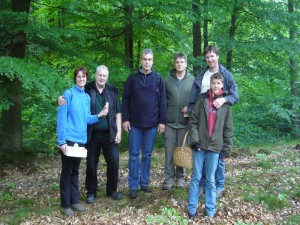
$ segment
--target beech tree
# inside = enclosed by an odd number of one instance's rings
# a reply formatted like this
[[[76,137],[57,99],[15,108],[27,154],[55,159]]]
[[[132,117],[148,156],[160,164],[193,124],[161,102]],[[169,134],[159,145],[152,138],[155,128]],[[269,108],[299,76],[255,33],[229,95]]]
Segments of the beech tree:
[[[2,152],[11,155],[17,156],[22,154],[22,107],[21,101],[22,85],[22,81],[18,75],[14,74],[3,74],[1,79],[2,85],[5,89],[7,96],[9,96],[10,104],[2,110],[2,131],[1,144],[0,148]],[[5,39],[3,40],[6,44],[5,49],[5,55],[11,57],[22,59],[25,57],[26,51],[26,33],[24,29],[26,26],[28,19],[28,15],[30,7],[30,0],[12,0],[10,8],[11,8],[11,11],[7,13],[6,22],[11,23],[15,26],[15,30],[9,30],[9,34],[5,35]]]
[[[294,133],[296,137],[300,137],[300,127],[299,106],[299,96],[298,73],[299,75],[298,64],[296,58],[296,57],[292,52],[290,55],[290,82],[291,86],[292,104],[292,123],[294,124],[295,132],[296,133]],[[294,7],[295,1],[293,0],[288,0],[288,11],[290,15],[289,24],[289,39],[293,42],[297,42],[297,39],[296,39],[298,31],[296,23],[297,19],[295,15],[295,5]]]

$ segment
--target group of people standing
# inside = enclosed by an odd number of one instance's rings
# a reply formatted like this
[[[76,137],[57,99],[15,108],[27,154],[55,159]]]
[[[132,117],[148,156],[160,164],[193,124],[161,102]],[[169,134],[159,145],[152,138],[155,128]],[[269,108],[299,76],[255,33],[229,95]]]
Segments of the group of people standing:
[[[193,149],[193,170],[189,193],[189,200],[187,210],[190,218],[194,218],[196,214],[200,189],[205,190],[206,206],[206,215],[212,218],[215,214],[216,197],[223,192],[225,179],[225,167],[224,158],[229,157],[232,146],[232,120],[229,106],[235,104],[238,100],[238,93],[235,81],[231,73],[218,63],[219,56],[217,46],[208,46],[204,53],[208,66],[195,78],[187,72],[187,56],[183,53],[177,53],[174,57],[174,67],[165,81],[153,68],[153,52],[149,49],[144,49],[141,56],[141,67],[127,78],[123,92],[122,107],[119,98],[117,88],[107,84],[109,74],[107,66],[101,65],[96,70],[95,81],[87,84],[88,73],[85,68],[78,68],[74,73],[74,86],[66,91],[59,99],[59,106],[57,123],[58,137],[58,144],[61,150],[62,168],[60,184],[61,204],[61,211],[67,215],[74,215],[74,211],[82,212],[86,209],[79,204],[79,191],[78,182],[80,158],[64,156],[66,145],[71,146],[77,143],[88,148],[85,186],[87,193],[86,203],[90,204],[96,201],[98,183],[97,178],[97,168],[99,161],[99,156],[102,150],[107,166],[107,172],[106,194],[116,200],[123,199],[122,194],[117,191],[119,172],[119,160],[118,145],[121,141],[121,126],[128,134],[129,140],[128,181],[130,199],[138,198],[138,190],[148,193],[152,192],[149,181],[150,177],[151,157],[154,146],[156,134],[164,134],[165,140],[165,161],[163,190],[170,190],[176,184],[177,188],[185,188],[185,168],[176,167],[173,162],[173,148],[182,145],[184,135],[190,129],[190,144]]]

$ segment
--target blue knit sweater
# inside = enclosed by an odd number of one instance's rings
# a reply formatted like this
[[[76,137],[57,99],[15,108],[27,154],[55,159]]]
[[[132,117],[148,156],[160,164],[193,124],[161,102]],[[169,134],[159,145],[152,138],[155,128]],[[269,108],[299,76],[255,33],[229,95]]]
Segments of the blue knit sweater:
[[[67,102],[67,104],[63,106],[59,106],[58,110],[57,121],[58,145],[66,144],[66,140],[77,143],[84,144],[87,142],[87,126],[98,122],[99,120],[96,115],[91,115],[90,108],[90,97],[86,94],[84,90],[80,89],[76,84],[70,89],[66,90],[63,95]]]

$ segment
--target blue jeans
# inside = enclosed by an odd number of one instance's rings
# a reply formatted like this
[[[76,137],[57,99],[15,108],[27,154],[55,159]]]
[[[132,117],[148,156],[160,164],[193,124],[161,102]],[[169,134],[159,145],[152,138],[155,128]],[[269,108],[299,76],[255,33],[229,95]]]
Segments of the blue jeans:
[[[201,149],[201,151],[193,150],[193,169],[192,176],[189,189],[189,197],[187,209],[190,215],[194,215],[196,214],[199,197],[199,183],[201,179],[203,170],[204,167],[206,174],[205,183],[206,187],[205,192],[205,197],[206,215],[210,217],[214,216],[216,209],[216,193],[215,174],[217,169],[219,154],[214,152]]]
[[[225,182],[225,162],[224,162],[222,154],[220,154],[218,162],[218,165],[217,170],[215,176],[216,182],[216,186],[217,190],[223,191],[224,190]],[[203,170],[202,177],[200,181],[200,188],[201,188],[205,189],[205,170]]]
[[[130,126],[132,127],[129,133],[129,178],[128,176],[129,188],[131,190],[136,190],[140,187],[149,186],[150,171],[151,163],[151,157],[155,139],[157,131],[157,127],[149,128],[139,128]],[[142,153],[141,163],[139,157],[140,149]]]

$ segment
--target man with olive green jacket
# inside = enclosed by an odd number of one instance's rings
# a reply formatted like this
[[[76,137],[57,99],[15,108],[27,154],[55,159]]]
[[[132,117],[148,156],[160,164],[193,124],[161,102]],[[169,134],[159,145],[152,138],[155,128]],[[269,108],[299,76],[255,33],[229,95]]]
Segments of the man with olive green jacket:
[[[177,147],[182,145],[183,139],[187,129],[188,117],[187,119],[188,111],[188,107],[190,92],[194,81],[194,77],[187,72],[187,56],[183,53],[177,53],[174,57],[174,61],[175,69],[171,70],[169,75],[165,81],[166,85],[167,97],[167,120],[166,129],[164,134],[165,140],[165,162],[164,175],[165,179],[164,183],[162,187],[163,190],[169,190],[173,187],[175,179],[177,180],[177,188],[183,188],[185,185],[185,169],[181,167],[174,166],[173,159],[173,148]]]

